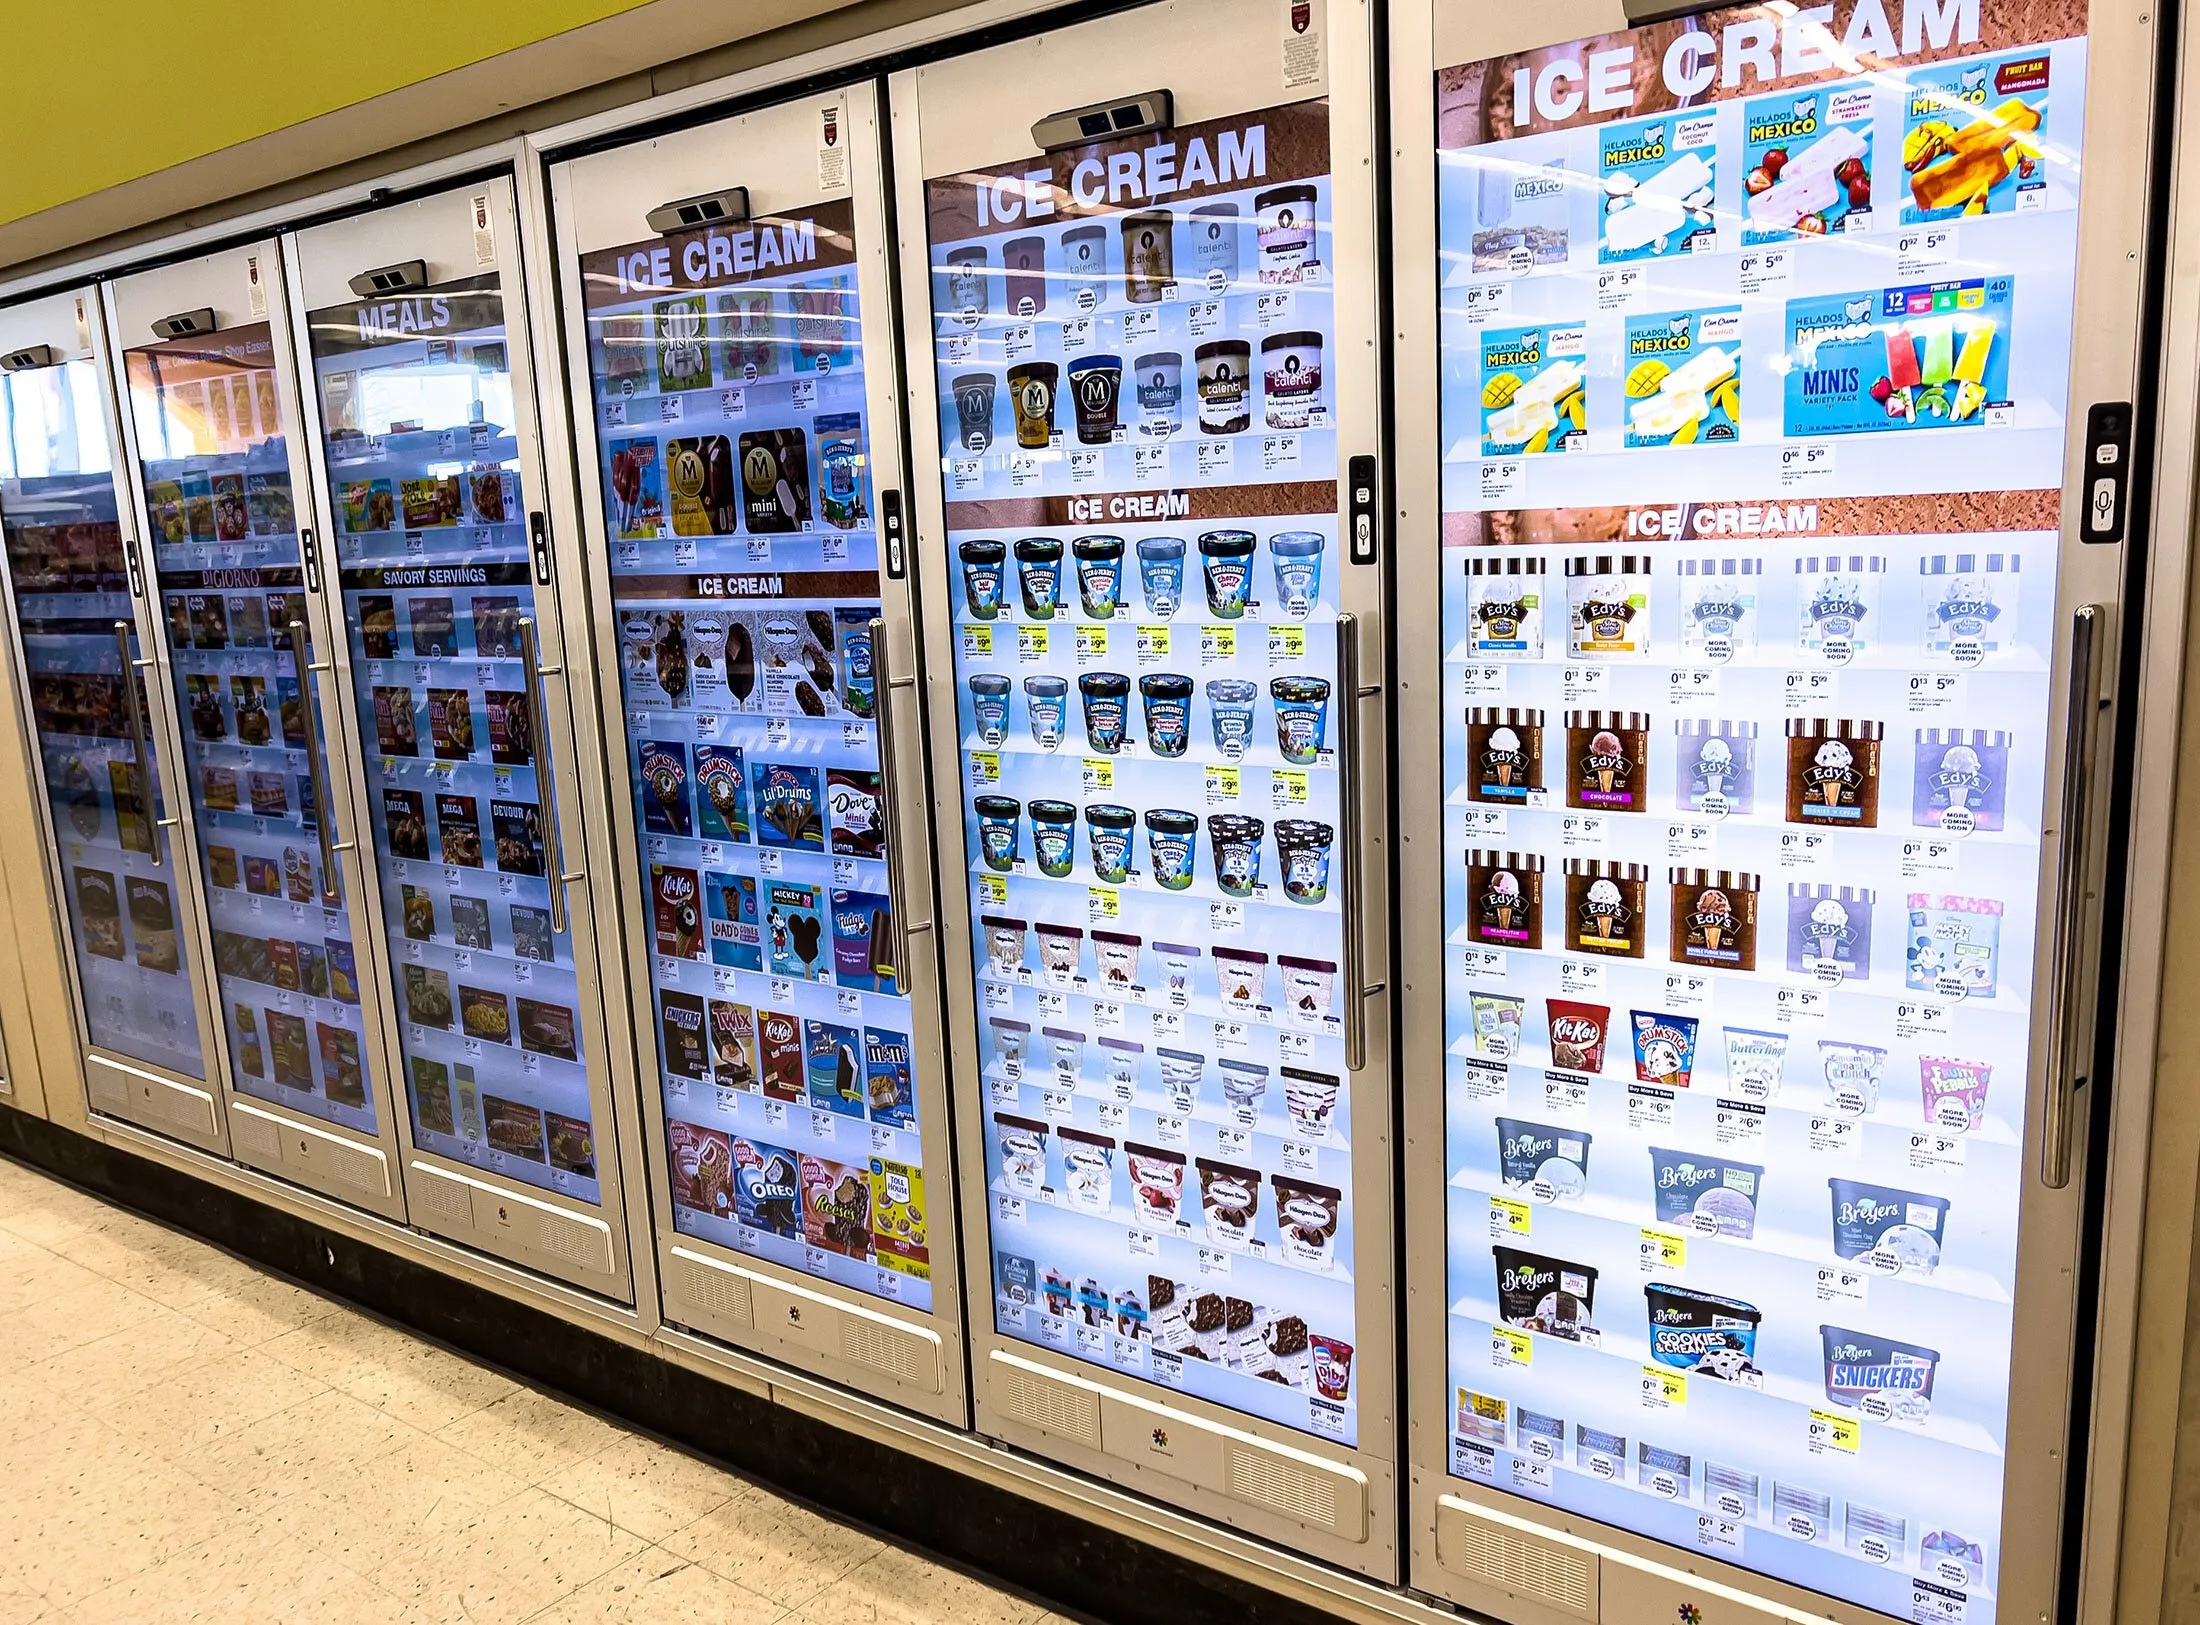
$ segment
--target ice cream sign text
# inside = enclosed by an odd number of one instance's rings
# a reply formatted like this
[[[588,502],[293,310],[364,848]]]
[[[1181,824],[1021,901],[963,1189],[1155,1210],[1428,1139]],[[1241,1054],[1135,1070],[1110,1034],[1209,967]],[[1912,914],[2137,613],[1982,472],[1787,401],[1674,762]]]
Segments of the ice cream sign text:
[[[1084,157],[1071,167],[1065,188],[1051,168],[979,178],[975,187],[977,218],[981,228],[1053,217],[1066,199],[1080,210],[1162,200],[1178,194],[1231,189],[1268,177],[1267,130],[1263,123],[1175,140],[1158,140],[1145,148]]]
[[[1665,48],[1658,68],[1665,93],[1684,105],[1717,87],[1730,93],[1743,87],[1746,75],[1756,83],[1831,72],[1861,73],[1865,57],[1884,60],[1978,43],[1981,0],[1855,0],[1839,33],[1834,32],[1835,4],[1782,9],[1786,16],[1762,16],[1754,6],[1713,33],[1700,26],[1689,27]],[[1596,115],[1628,113],[1635,105],[1637,47],[1619,42],[1606,49],[1516,68],[1513,74],[1514,132],[1525,132],[1543,124],[1564,122],[1585,110]]]
[[[679,242],[618,254],[614,261],[620,295],[663,290],[674,286],[674,253],[679,255],[679,274],[688,286],[816,263],[818,256],[816,226],[810,218],[761,223],[734,232],[707,231]]]

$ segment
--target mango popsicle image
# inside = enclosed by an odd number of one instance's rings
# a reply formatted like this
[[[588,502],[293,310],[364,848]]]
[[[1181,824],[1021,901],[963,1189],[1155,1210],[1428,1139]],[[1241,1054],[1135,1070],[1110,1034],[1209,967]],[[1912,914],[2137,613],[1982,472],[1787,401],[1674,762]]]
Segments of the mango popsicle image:
[[[2019,98],[2010,98],[1990,111],[1977,115],[1960,129],[1944,134],[1937,133],[1941,126],[1921,127],[1912,137],[1935,131],[1915,152],[1905,151],[1913,199],[1920,210],[1936,210],[1962,205],[1967,213],[1984,213],[1986,195],[2013,171],[2021,159],[2037,157],[2036,145],[2026,138],[2042,124],[2043,111]]]

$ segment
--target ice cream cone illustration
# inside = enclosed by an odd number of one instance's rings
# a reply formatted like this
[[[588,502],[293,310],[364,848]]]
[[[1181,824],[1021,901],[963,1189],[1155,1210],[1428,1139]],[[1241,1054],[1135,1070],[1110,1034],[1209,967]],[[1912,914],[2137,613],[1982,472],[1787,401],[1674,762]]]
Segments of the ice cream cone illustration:
[[[1980,765],[1977,753],[1967,746],[1957,745],[1943,755],[1942,776],[1947,789],[1950,810],[1964,810],[1968,808],[1971,785],[1977,781]]]
[[[1828,809],[1838,808],[1845,785],[1846,775],[1852,764],[1852,753],[1846,745],[1837,740],[1828,740],[1819,747],[1814,757],[1815,765],[1824,772],[1818,786],[1824,804]]]
[[[1509,930],[1518,906],[1520,890],[1517,878],[1509,872],[1500,871],[1491,879],[1491,899],[1500,930]]]
[[[1591,744],[1592,757],[1596,759],[1596,770],[1600,792],[1609,793],[1612,789],[1623,748],[1617,735],[1608,731],[1600,731],[1594,737]]]
[[[1714,951],[1720,947],[1723,936],[1723,929],[1718,923],[1706,923],[1703,928],[1703,934],[1707,948]]]
[[[1516,764],[1521,747],[1519,736],[1510,727],[1500,727],[1492,731],[1487,745],[1494,770],[1499,787],[1510,787],[1513,781]]]
[[[1586,899],[1588,918],[1594,935],[1599,941],[1610,942],[1615,936],[1615,928],[1623,910],[1623,904],[1618,886],[1610,879],[1599,879],[1589,886]]]

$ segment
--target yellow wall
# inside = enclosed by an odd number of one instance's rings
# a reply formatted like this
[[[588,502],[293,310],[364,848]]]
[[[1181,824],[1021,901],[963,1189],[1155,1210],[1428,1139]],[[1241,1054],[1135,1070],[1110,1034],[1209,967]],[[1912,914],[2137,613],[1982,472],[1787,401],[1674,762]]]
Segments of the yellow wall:
[[[209,0],[105,0],[74,6],[0,0],[6,59],[15,67],[0,98],[0,222],[13,220],[639,6],[647,0],[376,0],[370,5],[337,5],[325,0]]]

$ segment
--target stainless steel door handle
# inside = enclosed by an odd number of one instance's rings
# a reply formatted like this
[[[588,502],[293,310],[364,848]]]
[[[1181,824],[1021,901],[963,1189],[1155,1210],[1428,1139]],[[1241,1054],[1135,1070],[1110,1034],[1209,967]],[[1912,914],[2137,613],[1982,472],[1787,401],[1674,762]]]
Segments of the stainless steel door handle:
[[[876,698],[875,712],[880,764],[882,822],[886,831],[885,856],[896,982],[905,995],[909,989],[908,940],[910,932],[901,858],[901,823],[898,807],[897,778],[898,754],[893,720],[896,691],[915,688],[914,676],[896,678],[892,672],[886,621],[874,616],[868,623]],[[915,926],[916,931],[930,929],[928,920]]]
[[[318,725],[315,674],[333,670],[333,662],[311,662],[307,645],[307,631],[303,622],[293,619],[288,625],[295,676],[300,691],[301,723],[305,736],[310,781],[315,794],[322,865],[321,896],[331,906],[342,896],[337,880],[334,811]]]
[[[540,664],[535,622],[528,616],[519,621],[520,644],[524,667],[530,742],[534,757],[539,808],[542,817],[550,895],[551,928],[554,934],[563,934],[570,928],[566,886],[585,880],[585,871],[565,871],[555,778],[551,770],[544,718],[546,707],[542,694],[542,679],[547,675],[562,675],[563,667],[545,667]]]
[[[133,657],[130,646],[131,626],[128,621],[118,620],[114,624],[114,637],[120,662],[125,708],[134,754],[133,771],[138,781],[137,790],[143,813],[153,827],[150,834],[151,862],[156,869],[164,864],[158,830],[177,825],[178,818],[161,819],[156,816],[153,774],[142,709],[138,698],[137,672],[152,667],[152,660]]]
[[[1378,691],[1361,683],[1358,617],[1350,612],[1339,614],[1336,621],[1339,801],[1341,868],[1340,900],[1343,916],[1346,1063],[1355,1072],[1366,1065],[1365,1002],[1383,989],[1381,983],[1369,985],[1366,973],[1365,923],[1363,907],[1362,788],[1359,754],[1361,702]]]
[[[2053,919],[2055,927],[2050,974],[2048,1034],[2048,1088],[2043,1106],[2040,1178],[2048,1188],[2062,1189],[2070,1182],[2077,1092],[2083,1083],[2084,1057],[2071,1053],[2082,1030],[2075,1017],[2082,960],[2077,946],[2077,925],[2082,906],[2093,726],[2099,706],[2097,687],[2098,635],[2105,615],[2098,605],[2081,605],[2072,616]]]

